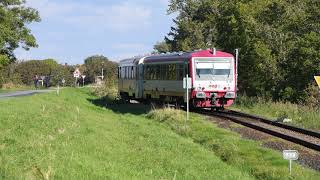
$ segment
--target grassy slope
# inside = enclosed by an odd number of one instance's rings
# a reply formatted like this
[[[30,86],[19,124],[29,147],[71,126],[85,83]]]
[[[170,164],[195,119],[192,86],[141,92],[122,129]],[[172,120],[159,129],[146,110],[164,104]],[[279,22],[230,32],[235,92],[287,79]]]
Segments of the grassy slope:
[[[144,118],[143,111],[133,111],[137,115],[114,112],[118,110],[130,110],[120,108],[112,110],[107,110],[93,104],[88,100],[96,98],[88,94],[86,90],[80,90],[64,89],[60,96],[53,94],[44,94],[14,99],[0,100],[0,179],[87,179],[174,179],[175,175],[177,179],[252,179],[253,177],[246,171],[241,172],[238,168],[228,165],[221,160],[211,151],[194,142],[189,138],[183,138],[171,130],[169,126]]]
[[[183,136],[193,139],[193,141],[212,151],[225,162],[242,170],[242,172],[248,172],[256,178],[261,179],[318,179],[320,174],[297,165],[297,164],[294,165],[293,176],[289,177],[288,174],[288,162],[283,159],[280,153],[266,148],[260,147],[259,143],[249,140],[243,140],[237,134],[217,127],[211,123],[204,120],[203,116],[193,114],[190,120],[186,125],[183,119],[185,113],[180,111],[169,109],[159,110],[151,111],[148,116],[170,126],[174,131]]]
[[[310,129],[320,130],[320,110],[310,109],[307,107],[299,106],[295,104],[280,102],[276,102],[266,101],[259,99],[244,97],[239,97],[235,105],[231,107],[232,109],[263,116],[268,118],[275,119],[282,117],[287,117],[293,120],[290,124]]]

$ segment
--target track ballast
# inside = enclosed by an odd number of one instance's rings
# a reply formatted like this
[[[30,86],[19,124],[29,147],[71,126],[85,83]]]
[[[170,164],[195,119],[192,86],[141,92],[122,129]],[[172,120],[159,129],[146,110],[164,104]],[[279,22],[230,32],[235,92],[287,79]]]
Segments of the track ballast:
[[[313,131],[288,125],[257,116],[244,113],[230,110],[220,111],[215,112],[204,110],[199,112],[199,113],[217,117],[233,121],[234,122],[253,129],[269,134],[273,136],[278,137],[283,139],[303,146],[320,152],[320,133]]]

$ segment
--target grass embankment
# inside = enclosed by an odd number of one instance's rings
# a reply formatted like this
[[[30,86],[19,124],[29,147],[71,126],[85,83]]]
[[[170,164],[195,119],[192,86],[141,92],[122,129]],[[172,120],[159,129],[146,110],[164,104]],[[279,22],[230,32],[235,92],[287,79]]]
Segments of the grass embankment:
[[[283,160],[280,153],[260,147],[258,143],[247,140],[242,140],[237,134],[218,128],[213,124],[205,121],[203,116],[191,114],[191,119],[185,126],[183,112],[170,109],[152,111],[146,115],[149,110],[147,106],[137,104],[109,105],[106,110],[105,103],[89,93],[87,89],[63,89],[59,97],[54,93],[37,95],[30,97],[0,100],[0,179],[123,179],[317,179],[320,174],[308,169],[303,168],[295,164],[292,177],[288,176],[287,162]]]
[[[294,125],[301,127],[307,128],[309,129],[320,130],[320,109],[315,109],[309,108],[305,106],[301,106],[296,104],[281,102],[277,102],[267,101],[262,99],[243,97],[239,97],[236,102],[230,109],[238,110],[243,112],[250,113],[262,116],[273,119],[284,118],[288,118],[293,121],[288,123]]]
[[[85,89],[63,89],[59,97],[54,93],[37,95],[28,97],[0,100],[0,179],[254,179],[252,175],[224,162],[211,151],[194,142],[189,138],[182,137],[174,132],[165,124],[145,118],[146,107],[141,105],[126,105],[112,106],[112,110],[100,106],[102,102],[98,100]]]
[[[192,114],[190,121],[185,124],[185,114],[184,112],[172,109],[164,109],[160,110],[153,110],[146,116],[152,119],[156,119],[161,122],[170,126],[172,130],[184,137],[192,139],[192,141],[213,152],[218,156],[226,163],[239,169],[243,172],[248,173],[257,179],[317,179],[320,175],[320,174],[302,167],[296,164],[294,165],[293,176],[289,177],[288,174],[288,162],[283,159],[281,153],[261,147],[258,142],[243,139],[237,134],[224,129],[218,128],[214,124],[204,120],[204,117],[196,114]]]

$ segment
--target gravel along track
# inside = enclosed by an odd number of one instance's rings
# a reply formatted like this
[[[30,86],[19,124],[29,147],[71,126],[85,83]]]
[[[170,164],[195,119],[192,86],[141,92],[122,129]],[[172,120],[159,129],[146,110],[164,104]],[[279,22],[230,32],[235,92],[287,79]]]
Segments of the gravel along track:
[[[306,147],[317,151],[320,151],[320,141],[319,134],[315,132],[310,131],[310,134],[308,130],[301,129],[294,127],[293,129],[289,129],[282,127],[277,126],[273,123],[262,121],[258,118],[253,117],[249,117],[249,115],[245,116],[238,114],[234,113],[222,112],[217,112],[213,113],[210,113],[211,115],[226,119],[232,120],[232,121],[243,125],[272,135],[295,143]],[[205,114],[209,114],[207,111]]]

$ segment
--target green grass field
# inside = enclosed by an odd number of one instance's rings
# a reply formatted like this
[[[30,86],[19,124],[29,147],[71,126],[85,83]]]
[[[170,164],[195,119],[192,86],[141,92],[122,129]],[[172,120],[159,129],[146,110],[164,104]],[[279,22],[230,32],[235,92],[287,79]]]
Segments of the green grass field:
[[[11,91],[9,90],[0,89],[0,93],[4,93],[9,92]]]
[[[92,95],[88,89],[64,89],[59,96],[54,93],[37,95],[28,97],[0,100],[0,179],[317,179],[320,174],[311,170],[299,166],[295,164],[293,176],[289,177],[287,170],[287,162],[283,161],[280,153],[259,147],[258,143],[241,139],[237,134],[221,129],[206,121],[200,116],[193,114],[190,122],[185,126],[182,116],[181,111],[174,111],[173,115],[166,116],[168,110],[159,110],[148,113],[148,107],[136,104],[132,105],[108,105],[105,109],[105,102]],[[163,115],[159,121],[159,113]]]

